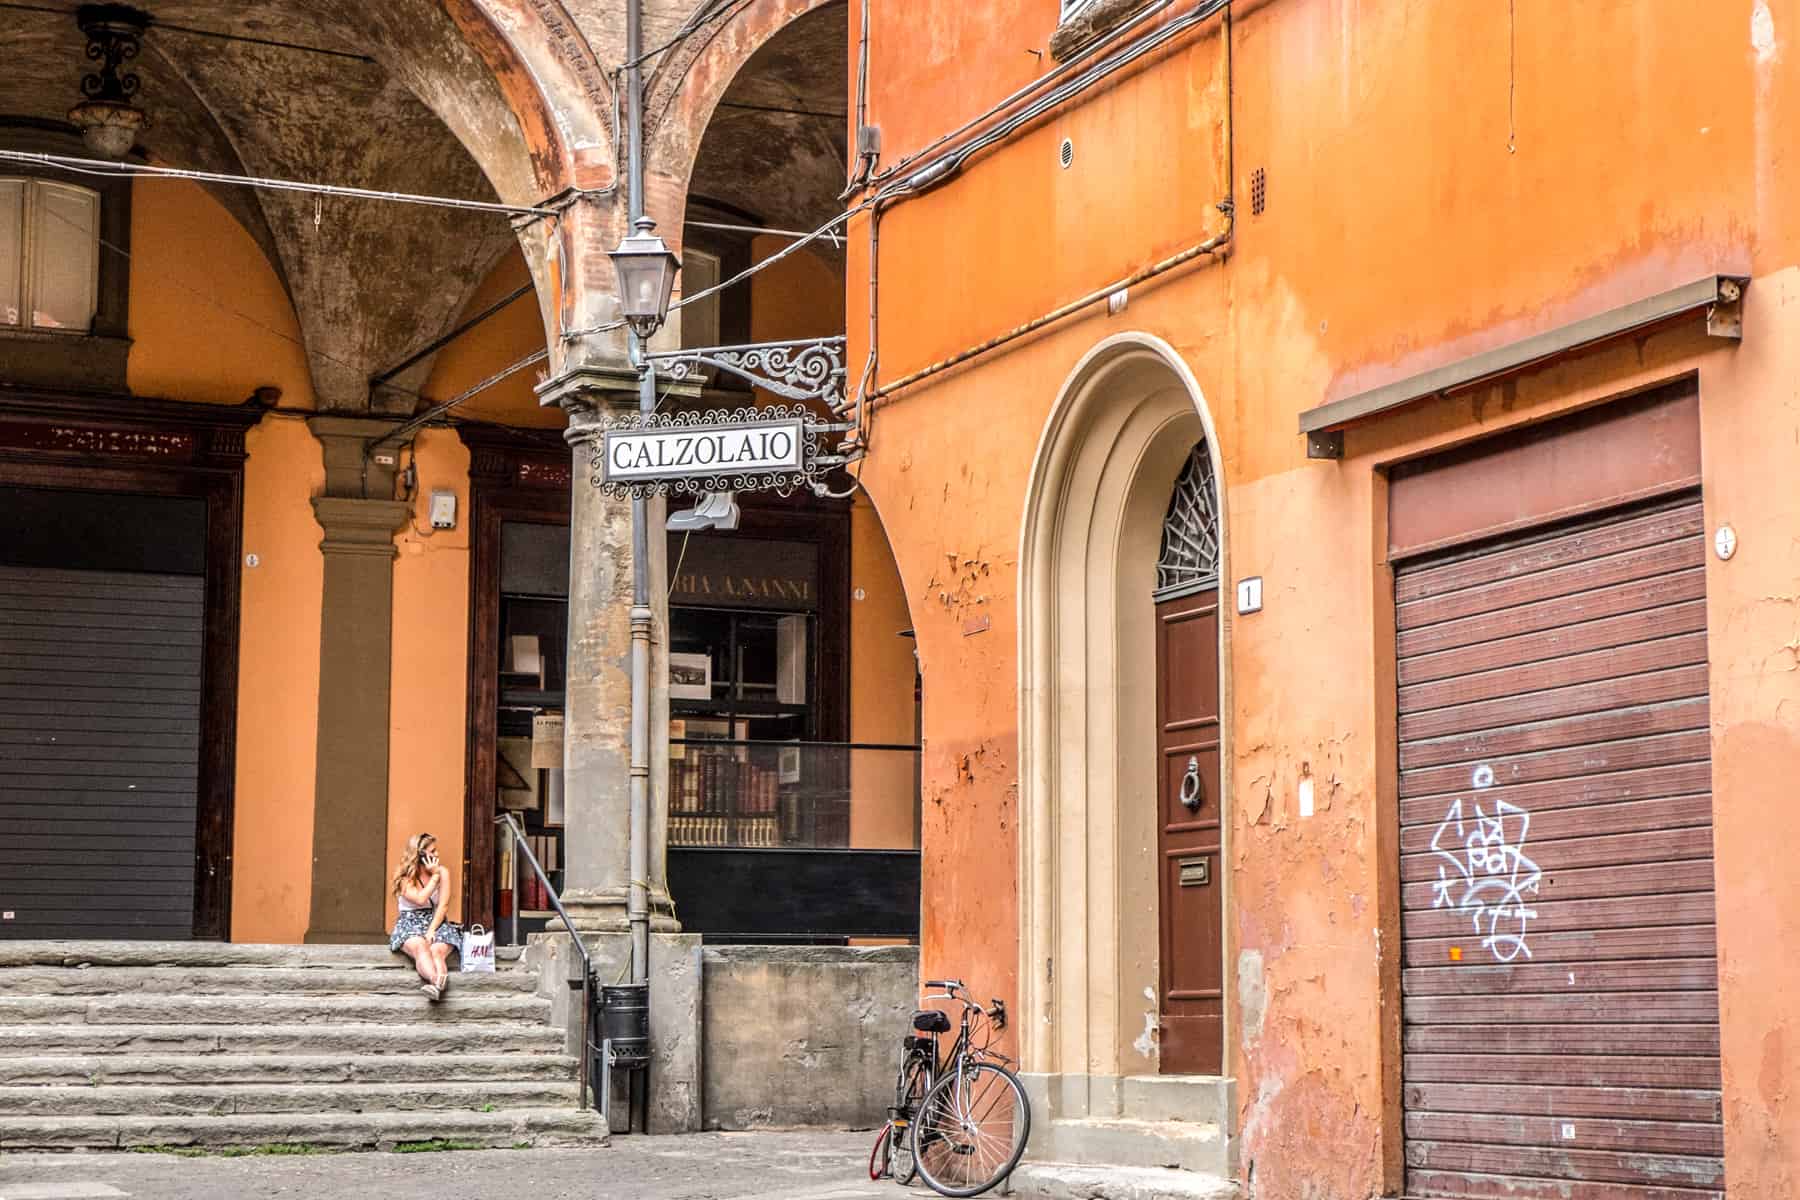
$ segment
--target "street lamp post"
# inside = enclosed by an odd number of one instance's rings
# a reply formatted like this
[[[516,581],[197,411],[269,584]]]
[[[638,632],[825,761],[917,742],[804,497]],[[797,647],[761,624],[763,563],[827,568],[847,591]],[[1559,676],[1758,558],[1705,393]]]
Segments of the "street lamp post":
[[[631,707],[627,917],[632,939],[632,983],[648,983],[648,912],[650,773],[650,668],[653,613],[650,603],[648,497],[635,495],[632,502],[633,605],[630,614],[631,658]],[[649,340],[665,321],[679,262],[655,231],[655,221],[640,211],[633,215],[635,231],[610,253],[616,270],[621,313],[630,328],[630,356],[639,373],[639,413],[646,417],[655,411],[654,367],[645,354]],[[641,205],[641,96],[635,89],[632,96],[631,199]],[[640,0],[633,0],[631,12],[636,12]]]
[[[635,229],[613,253],[621,312],[629,327],[628,347],[632,363],[639,370],[639,409],[641,417],[655,412],[654,367],[647,357],[648,341],[665,320],[679,262],[654,230],[656,224],[645,212],[642,73],[642,0],[627,0],[627,60],[625,79],[628,131],[627,214]],[[631,937],[631,982],[647,988],[649,976],[649,756],[651,705],[650,673],[652,624],[647,497],[633,497],[632,516],[633,603],[630,613],[631,667],[631,714],[629,782],[627,918]],[[639,1128],[648,1130],[647,1094],[639,1073],[634,1073],[631,1108],[638,1116]]]

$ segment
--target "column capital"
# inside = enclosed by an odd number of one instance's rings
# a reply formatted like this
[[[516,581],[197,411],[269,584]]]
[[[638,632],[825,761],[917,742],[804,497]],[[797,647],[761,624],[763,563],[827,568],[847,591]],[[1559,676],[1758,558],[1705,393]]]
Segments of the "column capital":
[[[408,524],[413,513],[409,502],[396,500],[366,500],[346,497],[320,496],[312,498],[315,516],[325,535],[320,547],[325,554],[375,555],[392,559],[398,555],[393,536]]]
[[[610,407],[635,406],[641,377],[640,372],[628,363],[622,361],[603,365],[570,366],[537,386],[535,390],[541,407],[560,407],[572,413],[578,409],[603,409]]]
[[[326,472],[325,491],[326,496],[360,498],[368,496],[393,496],[397,454],[389,453],[385,464],[365,458],[365,447],[394,429],[398,421],[323,415],[308,418],[308,428],[320,443]]]

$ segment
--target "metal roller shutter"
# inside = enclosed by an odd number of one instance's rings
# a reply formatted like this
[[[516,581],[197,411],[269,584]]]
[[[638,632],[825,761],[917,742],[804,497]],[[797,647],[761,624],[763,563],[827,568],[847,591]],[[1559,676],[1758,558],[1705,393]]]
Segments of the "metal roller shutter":
[[[196,818],[204,600],[201,576],[0,566],[0,906],[12,916],[0,923],[3,938],[189,938],[193,933]]]
[[[1713,884],[1703,526],[1699,497],[1690,497],[1399,567],[1396,578],[1399,703],[1405,1128],[1408,1196],[1576,1200],[1702,1200],[1724,1190]]]

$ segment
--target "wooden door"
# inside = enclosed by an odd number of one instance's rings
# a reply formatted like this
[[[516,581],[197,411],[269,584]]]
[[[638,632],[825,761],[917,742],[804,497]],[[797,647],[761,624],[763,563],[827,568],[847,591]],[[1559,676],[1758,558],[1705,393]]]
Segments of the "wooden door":
[[[1397,572],[1406,1191],[1409,1196],[1698,1200],[1724,1191],[1713,879],[1704,526],[1699,498],[1693,494],[1403,565]]]
[[[1208,446],[1196,444],[1174,488],[1164,522],[1153,597],[1156,617],[1157,823],[1158,830],[1160,1071],[1165,1074],[1220,1074],[1223,1066],[1223,980],[1220,733],[1220,537],[1217,496]]]
[[[1165,1074],[1220,1074],[1223,1056],[1220,762],[1219,591],[1212,587],[1157,604],[1157,629],[1160,910],[1160,1071]]]

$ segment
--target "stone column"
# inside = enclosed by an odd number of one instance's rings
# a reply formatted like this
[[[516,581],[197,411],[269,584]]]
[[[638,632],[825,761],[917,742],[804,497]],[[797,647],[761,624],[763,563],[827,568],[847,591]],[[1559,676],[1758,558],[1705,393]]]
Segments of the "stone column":
[[[316,417],[308,424],[323,446],[326,475],[324,494],[314,498],[315,515],[325,534],[320,546],[324,556],[310,922],[304,939],[309,943],[385,942],[391,662],[392,566],[396,553],[393,535],[411,519],[409,505],[393,499],[393,467],[364,462],[363,447],[392,427],[388,422],[338,417]]]
[[[629,368],[572,368],[539,389],[540,402],[564,408],[570,422],[566,434],[573,453],[565,738],[564,905],[579,931],[622,933],[628,931],[630,751],[631,708],[632,502],[605,494],[593,484],[595,454],[606,420],[637,410],[638,374]],[[653,931],[678,930],[670,910],[665,871],[667,818],[666,553],[663,503],[653,502],[649,516],[652,608],[658,613],[652,632],[649,888]]]

